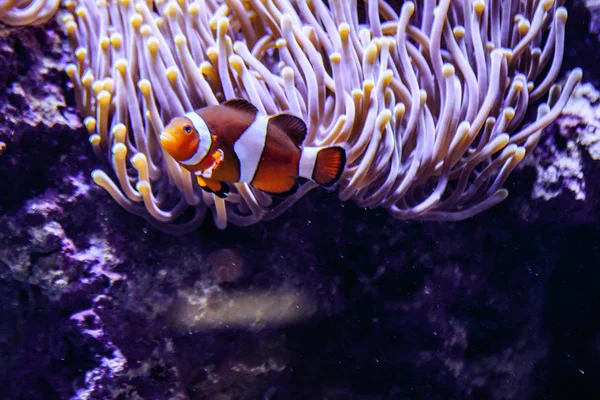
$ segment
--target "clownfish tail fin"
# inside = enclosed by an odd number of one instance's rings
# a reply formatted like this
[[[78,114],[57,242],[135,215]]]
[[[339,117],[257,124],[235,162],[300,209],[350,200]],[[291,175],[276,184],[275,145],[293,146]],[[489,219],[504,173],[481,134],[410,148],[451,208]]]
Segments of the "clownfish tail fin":
[[[312,148],[306,148],[303,150],[302,159],[312,158],[314,163],[309,176],[303,176],[308,174],[300,174],[301,176],[314,180],[317,183],[323,186],[330,186],[336,183],[339,179],[345,167],[346,161],[346,152],[344,148],[339,146],[330,146],[332,147]],[[303,171],[307,172],[306,164]]]

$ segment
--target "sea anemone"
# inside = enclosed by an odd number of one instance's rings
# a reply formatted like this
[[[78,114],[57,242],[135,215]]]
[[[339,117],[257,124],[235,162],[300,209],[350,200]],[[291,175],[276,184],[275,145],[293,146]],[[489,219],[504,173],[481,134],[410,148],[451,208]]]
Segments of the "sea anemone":
[[[338,186],[340,198],[367,207],[385,207],[396,218],[455,220],[467,218],[496,204],[508,196],[503,184],[518,163],[538,142],[543,129],[556,119],[581,76],[579,68],[570,73],[563,86],[555,85],[563,57],[567,10],[550,0],[501,1],[455,0],[405,2],[398,13],[388,2],[369,0],[363,9],[356,0],[304,1],[272,0],[141,0],[66,2],[71,13],[62,18],[76,62],[66,67],[75,91],[76,102],[97,155],[108,160],[112,172],[94,170],[93,177],[123,208],[177,234],[196,228],[203,220],[207,209],[212,207],[216,225],[223,229],[228,222],[245,226],[278,215],[315,186],[310,182],[302,185],[296,194],[280,201],[243,183],[233,185],[231,194],[225,200],[201,191],[191,175],[162,150],[158,138],[168,120],[192,110],[234,98],[246,98],[264,113],[290,112],[303,118],[309,128],[305,145],[344,144],[348,149],[348,162]],[[548,101],[539,106],[535,120],[523,128],[529,105],[548,93]]]

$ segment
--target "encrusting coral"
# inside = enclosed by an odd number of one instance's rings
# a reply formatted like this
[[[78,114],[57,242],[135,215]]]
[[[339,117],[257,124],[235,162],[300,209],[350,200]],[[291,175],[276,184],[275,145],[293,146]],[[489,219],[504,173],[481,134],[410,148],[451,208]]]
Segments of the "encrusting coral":
[[[239,97],[247,99],[266,114],[288,111],[303,118],[309,127],[305,145],[344,144],[348,149],[348,163],[338,187],[341,200],[353,200],[363,207],[386,207],[395,218],[455,220],[469,217],[502,201],[508,192],[501,187],[513,169],[539,141],[542,130],[557,117],[581,76],[579,68],[570,73],[563,86],[554,85],[562,62],[567,11],[551,0],[501,1],[432,1],[404,2],[399,14],[385,1],[368,0],[363,13],[356,0],[306,1],[268,0],[90,1],[66,0],[65,7],[71,12],[62,18],[77,61],[66,69],[73,83],[78,107],[97,155],[109,160],[116,179],[97,169],[92,176],[124,208],[172,232],[185,232],[198,226],[212,207],[217,226],[252,224],[278,215],[316,185],[306,182],[294,196],[279,201],[243,183],[235,185],[226,200],[201,191],[188,172],[180,168],[161,148],[157,139],[167,121],[194,109]],[[536,120],[522,128],[528,105],[548,93],[548,101],[539,105]]]

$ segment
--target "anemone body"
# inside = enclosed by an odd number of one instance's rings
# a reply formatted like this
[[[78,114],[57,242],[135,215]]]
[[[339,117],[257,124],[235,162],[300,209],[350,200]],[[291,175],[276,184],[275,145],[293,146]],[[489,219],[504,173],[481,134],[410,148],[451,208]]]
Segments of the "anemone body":
[[[305,145],[315,146],[341,144],[348,148],[348,164],[338,186],[340,198],[367,207],[386,207],[394,218],[452,220],[467,218],[502,201],[508,193],[501,187],[513,169],[538,142],[543,129],[556,119],[582,74],[580,70],[572,71],[562,87],[555,85],[564,51],[566,10],[551,0],[534,1],[428,0],[404,3],[397,10],[385,1],[330,0],[327,5],[321,0],[180,0],[176,1],[86,0],[70,4],[71,13],[62,19],[77,61],[67,68],[76,93],[77,104],[97,154],[109,162],[109,173],[96,169],[92,178],[125,208],[164,229],[181,234],[197,227],[211,208],[217,225],[223,229],[228,222],[241,226],[276,217],[316,185],[307,182],[296,194],[277,203],[269,196],[244,183],[233,185],[232,194],[224,200],[201,191],[188,172],[182,169],[160,147],[158,137],[169,119],[198,108],[234,98],[246,98],[264,113],[290,112],[304,119],[309,129]],[[536,121],[522,127],[529,105],[549,93],[548,100],[539,106]]]

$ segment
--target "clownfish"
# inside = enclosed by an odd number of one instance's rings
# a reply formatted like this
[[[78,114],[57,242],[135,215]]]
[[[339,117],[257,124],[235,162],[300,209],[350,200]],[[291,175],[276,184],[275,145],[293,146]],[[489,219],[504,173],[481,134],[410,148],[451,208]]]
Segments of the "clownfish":
[[[194,174],[201,188],[224,199],[229,191],[228,183],[245,182],[262,191],[272,194],[290,194],[298,188],[298,177],[309,179],[323,186],[332,186],[340,177],[346,164],[346,154],[344,149],[338,146],[324,147],[301,147],[306,135],[307,129],[303,120],[290,114],[283,113],[272,116],[261,114],[255,106],[243,99],[233,99],[219,105],[205,107],[174,118],[169,123],[160,136],[160,142],[165,151],[183,167]]]

